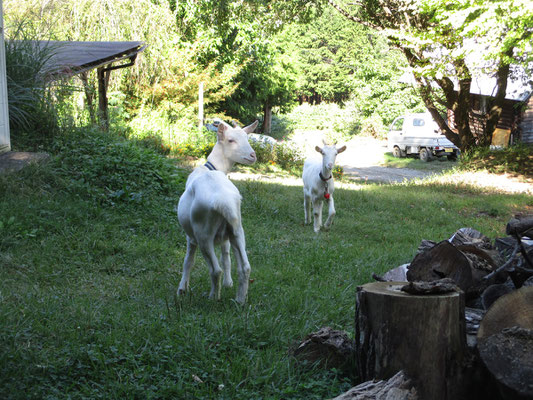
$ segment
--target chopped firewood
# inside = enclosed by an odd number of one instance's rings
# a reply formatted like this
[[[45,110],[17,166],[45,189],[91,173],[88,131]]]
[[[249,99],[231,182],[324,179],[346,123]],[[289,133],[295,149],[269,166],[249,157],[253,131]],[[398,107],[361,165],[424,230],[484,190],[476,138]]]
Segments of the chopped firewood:
[[[325,368],[337,368],[342,369],[350,365],[354,358],[354,341],[350,339],[346,333],[341,331],[335,330],[330,327],[323,327],[318,331],[307,335],[303,341],[291,352],[298,360],[313,363],[320,362]]]
[[[439,280],[428,282],[420,281],[414,282],[410,282],[406,285],[401,287],[401,290],[410,294],[417,295],[429,295],[442,294],[460,290],[453,280],[449,278],[445,278]]]
[[[341,395],[331,400],[417,400],[418,396],[416,390],[409,379],[405,375],[402,370],[387,380],[371,381],[364,382],[358,385]]]

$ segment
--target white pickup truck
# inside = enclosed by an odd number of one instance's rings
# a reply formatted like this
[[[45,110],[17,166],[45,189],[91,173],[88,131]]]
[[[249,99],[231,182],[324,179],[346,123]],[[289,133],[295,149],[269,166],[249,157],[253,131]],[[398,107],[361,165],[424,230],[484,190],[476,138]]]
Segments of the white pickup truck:
[[[435,157],[447,156],[448,160],[456,160],[460,152],[458,148],[441,133],[438,126],[429,113],[415,113],[397,117],[391,124],[388,134],[388,149],[396,157],[404,157],[410,154],[417,154],[422,161],[428,161]]]

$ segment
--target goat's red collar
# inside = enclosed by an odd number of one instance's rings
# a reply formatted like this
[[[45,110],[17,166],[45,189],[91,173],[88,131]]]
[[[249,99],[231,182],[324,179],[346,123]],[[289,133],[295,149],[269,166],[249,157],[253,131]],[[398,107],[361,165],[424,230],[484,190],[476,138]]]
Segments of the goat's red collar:
[[[332,178],[332,176],[331,174],[329,178],[325,178],[322,173],[323,172],[319,172],[319,176],[321,180],[325,182]]]

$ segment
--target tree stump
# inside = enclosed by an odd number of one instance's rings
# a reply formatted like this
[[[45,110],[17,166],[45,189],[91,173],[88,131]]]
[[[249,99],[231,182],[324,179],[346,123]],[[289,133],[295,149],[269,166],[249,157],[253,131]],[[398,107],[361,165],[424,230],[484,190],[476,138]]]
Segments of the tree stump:
[[[462,292],[456,291],[442,294],[420,295],[412,295],[400,290],[406,283],[398,282],[372,282],[358,288],[356,314],[356,352],[359,376],[363,381],[371,379],[388,379],[399,371],[404,370],[407,376],[413,380],[421,399],[444,400],[456,400],[463,397],[464,386],[462,381],[463,361],[465,357],[466,346],[464,296]]]

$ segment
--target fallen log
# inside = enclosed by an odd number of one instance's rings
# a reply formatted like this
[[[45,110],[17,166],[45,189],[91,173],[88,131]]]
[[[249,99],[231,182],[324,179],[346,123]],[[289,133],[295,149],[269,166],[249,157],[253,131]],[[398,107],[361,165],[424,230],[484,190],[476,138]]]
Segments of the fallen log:
[[[428,295],[412,295],[400,290],[406,284],[402,282],[372,282],[358,288],[356,314],[356,353],[358,372],[361,379],[388,379],[401,369],[412,379],[421,399],[452,400],[461,398],[464,390],[464,384],[462,374],[466,348],[464,293],[455,291],[445,293]]]
[[[533,399],[533,287],[524,287],[501,297],[494,302],[481,321],[477,336],[478,348],[480,357],[490,373],[498,383],[501,394],[504,399]]]

